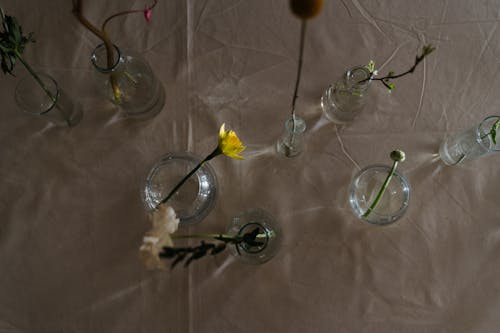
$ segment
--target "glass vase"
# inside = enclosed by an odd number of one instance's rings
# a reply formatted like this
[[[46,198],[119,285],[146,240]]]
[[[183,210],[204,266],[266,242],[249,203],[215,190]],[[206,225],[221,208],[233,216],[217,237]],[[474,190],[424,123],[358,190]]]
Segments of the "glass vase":
[[[457,165],[467,160],[472,160],[491,153],[500,151],[500,136],[497,136],[496,140],[493,140],[492,135],[489,134],[494,124],[500,117],[498,116],[491,116],[487,117],[477,125],[457,135],[449,137],[443,141],[440,147],[439,154],[441,159],[445,164],[450,166]]]
[[[32,76],[27,76],[20,80],[15,89],[15,100],[19,108],[30,114],[42,117],[57,126],[75,126],[81,120],[83,113],[80,105],[74,103],[59,86],[55,80],[50,76],[44,73],[35,73],[36,77]]]
[[[349,193],[349,202],[354,213],[357,217],[366,222],[377,225],[385,225],[393,223],[403,216],[409,204],[411,190],[410,185],[404,176],[395,171],[383,195],[378,203],[368,216],[363,216],[367,211],[377,196],[392,167],[381,165],[376,165],[364,168],[356,175],[351,183]]]
[[[161,111],[165,102],[165,95],[163,86],[159,80],[157,79],[148,63],[138,54],[128,50],[123,52],[118,47],[114,46],[114,57],[115,61],[112,66],[108,66],[107,59],[107,52],[103,43],[96,47],[91,56],[91,61],[95,70],[95,79],[100,89],[107,98],[119,107],[127,117],[144,119],[153,117]]]
[[[303,148],[303,139],[304,133],[306,129],[306,124],[304,120],[297,116],[295,116],[288,119],[285,123],[285,132],[277,142],[276,147],[277,152],[282,155],[289,158],[298,156],[302,152]]]
[[[181,225],[186,225],[198,223],[212,210],[215,204],[217,195],[217,179],[214,171],[208,163],[204,163],[166,203],[174,209]],[[153,211],[157,206],[170,192],[202,159],[190,153],[171,153],[163,156],[153,167],[148,174],[142,196],[147,209]]]
[[[337,81],[331,85],[325,90],[321,99],[321,107],[326,117],[335,123],[342,124],[348,123],[353,121],[365,107],[368,88],[371,82],[369,69],[360,66],[347,70],[343,76]]]
[[[237,235],[241,236],[245,234],[253,231],[257,228],[259,232],[255,240],[262,244],[251,246],[245,243],[235,244],[229,245],[229,249],[235,257],[243,262],[250,264],[262,264],[273,258],[279,251],[281,244],[281,230],[277,222],[272,215],[261,209],[250,209],[233,218],[227,229],[226,233],[232,236]]]

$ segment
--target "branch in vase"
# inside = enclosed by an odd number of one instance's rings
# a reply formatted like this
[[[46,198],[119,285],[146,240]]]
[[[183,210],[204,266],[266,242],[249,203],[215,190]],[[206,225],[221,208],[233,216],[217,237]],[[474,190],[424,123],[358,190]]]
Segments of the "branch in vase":
[[[395,72],[391,71],[385,76],[380,78],[374,78],[378,74],[374,67],[375,67],[374,61],[370,61],[366,67],[370,73],[370,76],[366,79],[360,81],[357,83],[363,83],[369,81],[379,81],[390,90],[392,90],[395,88],[395,84],[391,80],[399,78],[414,72],[419,63],[423,61],[425,57],[432,53],[436,48],[429,44],[423,47],[421,54],[417,54],[415,61],[412,67],[406,71],[399,74],[395,74]]]
[[[144,13],[145,19],[149,22],[151,15],[151,10],[157,5],[157,0],[150,6],[146,6],[144,10],[141,9],[124,11],[114,14],[107,18],[103,23],[101,29],[98,28],[87,19],[83,14],[83,0],[75,0],[73,3],[73,13],[83,25],[100,39],[104,43],[106,51],[107,68],[112,68],[115,63],[115,52],[113,44],[105,29],[108,22],[117,17],[134,13]],[[115,100],[119,103],[122,101],[122,93],[119,88],[115,75],[111,74],[110,78],[110,82]]]

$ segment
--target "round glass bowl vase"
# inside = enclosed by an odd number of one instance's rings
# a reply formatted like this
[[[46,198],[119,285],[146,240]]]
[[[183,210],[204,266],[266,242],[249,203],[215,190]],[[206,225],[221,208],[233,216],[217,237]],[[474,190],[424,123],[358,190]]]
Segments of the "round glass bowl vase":
[[[120,110],[128,117],[132,118],[145,119],[153,117],[161,111],[165,102],[165,94],[163,86],[159,80],[155,76],[153,71],[147,62],[142,56],[135,52],[128,50],[123,51],[114,45],[114,60],[113,65],[108,66],[107,52],[104,44],[100,44],[94,50],[91,56],[91,62],[95,70],[95,79],[102,94],[119,107]]]
[[[325,90],[321,99],[321,106],[325,116],[333,122],[339,124],[344,124],[352,122],[364,108],[366,104],[366,98],[370,81],[370,73],[366,67],[359,66],[347,70],[341,78],[331,85]]]
[[[403,216],[409,204],[411,190],[410,185],[404,176],[395,171],[382,197],[374,209],[366,217],[364,215],[375,200],[391,169],[390,166],[376,165],[364,168],[356,175],[351,183],[349,193],[349,202],[354,213],[357,217],[366,222],[377,225],[385,225],[393,223]]]
[[[27,76],[20,80],[15,89],[15,101],[19,108],[32,115],[39,116],[58,126],[74,126],[79,123],[83,115],[82,110],[80,105],[74,103],[58,85],[56,81],[49,75],[42,73],[35,73],[35,76]]]
[[[247,233],[251,233],[257,228],[259,232],[255,240],[258,244],[253,246],[246,243],[234,244],[229,245],[229,249],[234,256],[243,262],[250,264],[262,264],[273,258],[279,251],[281,244],[281,230],[279,224],[271,214],[259,208],[246,211],[237,216],[233,217],[227,229],[226,233],[232,236],[237,235],[242,236]]]
[[[217,198],[217,179],[215,173],[208,163],[204,163],[166,203],[174,209],[181,225],[188,225],[197,223],[207,216],[214,206]],[[143,200],[148,210],[153,211],[157,206],[170,192],[202,159],[189,153],[170,153],[165,155],[156,163],[148,174],[142,194]]]

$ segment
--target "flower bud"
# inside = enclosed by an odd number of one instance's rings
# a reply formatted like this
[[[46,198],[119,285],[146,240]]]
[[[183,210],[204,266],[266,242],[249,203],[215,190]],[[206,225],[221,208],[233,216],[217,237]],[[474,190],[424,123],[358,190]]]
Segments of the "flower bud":
[[[390,158],[394,161],[403,162],[405,159],[405,153],[401,150],[395,150],[390,153]]]
[[[292,12],[297,16],[302,19],[308,19],[318,15],[322,7],[323,0],[290,0],[290,7]]]

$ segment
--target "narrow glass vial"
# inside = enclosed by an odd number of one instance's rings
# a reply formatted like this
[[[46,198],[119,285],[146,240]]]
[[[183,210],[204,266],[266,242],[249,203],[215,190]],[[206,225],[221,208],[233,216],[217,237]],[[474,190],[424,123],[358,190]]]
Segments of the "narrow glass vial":
[[[479,124],[457,135],[450,137],[443,141],[440,147],[439,154],[442,161],[447,165],[451,166],[459,164],[467,160],[475,159],[493,152],[500,152],[500,135],[498,135],[494,141],[490,132],[492,127],[500,117],[498,116],[490,116],[486,118]]]
[[[261,209],[250,209],[233,218],[227,229],[227,234],[234,236],[235,235],[241,236],[247,233],[251,233],[257,228],[258,234],[255,240],[258,242],[258,245],[250,245],[244,242],[236,245],[230,245],[230,251],[235,257],[248,264],[261,264],[266,262],[273,258],[279,251],[281,244],[281,230],[277,222],[272,215]]]
[[[147,62],[137,53],[130,51],[122,52],[119,48],[115,46],[115,62],[111,67],[107,66],[107,55],[104,43],[96,47],[91,56],[91,61],[94,67],[96,75],[95,77],[100,89],[106,97],[123,111],[127,117],[138,118],[149,118],[154,116],[161,111],[165,102],[165,95],[163,86],[154,74]]]
[[[278,153],[285,156],[290,158],[298,156],[302,152],[303,148],[303,139],[304,133],[306,129],[306,124],[304,120],[299,117],[295,116],[288,119],[285,123],[285,131],[281,138],[277,141],[276,148]]]
[[[327,118],[336,123],[341,124],[352,122],[365,107],[367,91],[370,83],[370,71],[366,68],[361,66],[355,67],[346,71],[342,78],[337,81],[326,89],[321,99],[321,107]]]
[[[42,73],[36,73],[40,82],[39,82],[32,76],[28,76],[22,79],[17,85],[15,91],[15,99],[18,106],[24,111],[30,114],[42,117],[57,126],[75,126],[82,118],[83,113],[79,104],[74,103],[58,85],[56,81],[49,75]],[[40,85],[43,84],[44,88]]]

